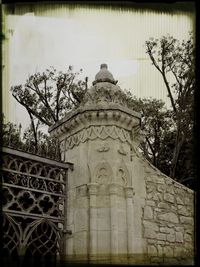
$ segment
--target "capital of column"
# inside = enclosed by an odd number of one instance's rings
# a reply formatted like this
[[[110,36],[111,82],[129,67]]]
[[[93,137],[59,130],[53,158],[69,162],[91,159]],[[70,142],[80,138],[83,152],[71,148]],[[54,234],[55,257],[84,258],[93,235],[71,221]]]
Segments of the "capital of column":
[[[87,185],[89,190],[89,195],[96,195],[98,191],[98,188],[99,184],[97,183],[90,183]]]
[[[133,187],[128,186],[130,187],[126,187],[124,188],[125,192],[126,198],[132,198],[135,194]]]

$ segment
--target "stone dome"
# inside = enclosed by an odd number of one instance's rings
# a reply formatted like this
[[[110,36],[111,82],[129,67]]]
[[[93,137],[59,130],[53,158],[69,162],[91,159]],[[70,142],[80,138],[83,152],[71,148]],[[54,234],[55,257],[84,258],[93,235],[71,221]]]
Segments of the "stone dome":
[[[95,78],[95,82],[94,80],[93,85],[97,84],[95,83],[104,82],[108,82],[114,84],[118,83],[117,82],[114,78],[112,74],[112,72],[111,74],[108,70],[108,68],[107,64],[101,64],[100,69],[100,71],[96,74]]]
[[[107,106],[115,105],[119,105],[123,107],[128,107],[128,102],[129,104],[128,98],[126,95],[117,84],[118,81],[115,80],[113,76],[108,70],[107,64],[101,64],[100,69],[100,71],[96,74],[95,79],[94,83],[93,81],[93,86],[88,90],[81,104],[83,106],[85,105],[90,106],[94,106],[98,105],[106,107]]]

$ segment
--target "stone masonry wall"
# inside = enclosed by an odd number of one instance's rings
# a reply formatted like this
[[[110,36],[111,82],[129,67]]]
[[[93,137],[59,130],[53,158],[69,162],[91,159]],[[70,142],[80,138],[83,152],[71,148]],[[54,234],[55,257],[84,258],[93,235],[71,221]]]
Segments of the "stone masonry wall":
[[[146,198],[143,213],[143,236],[146,241],[146,253],[149,263],[162,265],[166,263],[169,264],[189,264],[193,263],[194,251],[194,195],[193,191],[178,183],[166,176],[155,172],[147,175],[145,179],[146,185]]]

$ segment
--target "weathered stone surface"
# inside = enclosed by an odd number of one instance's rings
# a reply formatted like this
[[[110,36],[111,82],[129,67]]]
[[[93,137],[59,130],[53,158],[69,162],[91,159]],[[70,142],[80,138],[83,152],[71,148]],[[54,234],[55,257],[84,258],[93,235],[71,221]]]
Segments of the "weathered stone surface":
[[[174,194],[174,185],[170,185],[172,186],[167,186],[166,188],[166,192],[171,193],[169,194]]]
[[[177,204],[184,204],[184,202],[180,196],[178,195],[177,194],[176,199]]]
[[[189,213],[186,207],[181,205],[178,205],[178,214],[186,216],[190,215],[189,214]]]
[[[154,194],[152,199],[155,201],[162,201],[163,197],[161,193],[156,193]]]
[[[162,233],[158,233],[157,235],[157,239],[160,240],[161,240],[165,241],[166,239],[166,234]]]
[[[144,221],[144,237],[149,238],[155,238],[156,240],[157,234],[157,233],[159,229],[158,225],[156,223],[148,222],[149,221]]]
[[[165,227],[160,227],[160,232],[169,234],[173,235],[175,232],[175,230],[171,228]]]
[[[160,172],[147,161],[138,153],[137,148],[140,141],[140,133],[135,126],[139,125],[141,120],[140,114],[129,109],[127,101],[120,87],[116,85],[112,75],[107,70],[101,71],[97,76],[93,87],[89,90],[85,99],[78,109],[71,112],[51,129],[55,136],[65,144],[62,150],[66,160],[74,163],[74,171],[69,173],[67,212],[67,228],[71,230],[73,234],[67,238],[67,250],[72,258],[78,256],[82,259],[98,259],[103,255],[105,263],[111,262],[111,256],[122,255],[131,264],[131,255],[137,254],[143,260],[149,254],[149,263],[164,264],[179,252],[173,252],[173,247],[179,247],[182,253],[184,247],[191,255],[193,234],[191,229],[193,224],[193,206],[192,201],[193,193]],[[129,197],[125,193],[125,187],[133,187],[136,192]],[[120,190],[110,190],[110,183]]]
[[[180,222],[183,224],[188,224],[193,225],[194,223],[194,219],[191,217],[180,216]]]
[[[179,259],[172,257],[168,257],[164,258],[164,264],[168,265],[166,266],[170,266],[173,265],[171,266],[176,265],[181,265],[181,262],[180,264]]]
[[[177,232],[184,232],[184,227],[182,226],[176,226],[175,229]]]
[[[158,256],[162,257],[163,255],[163,246],[164,242],[162,245],[160,244],[157,245],[158,255]],[[160,240],[159,242],[161,242]]]
[[[166,247],[163,247],[163,254],[168,257],[173,257],[173,251],[172,247],[168,246],[164,246]]]
[[[182,244],[183,240],[183,233],[181,232],[176,232],[175,234],[176,242],[181,242]]]
[[[153,211],[151,207],[149,206],[145,206],[144,209],[144,219],[153,219]]]
[[[146,205],[154,207],[156,204],[156,202],[152,200],[147,200],[146,203]]]
[[[147,193],[151,193],[151,192],[155,191],[155,184],[153,183],[148,183],[146,186]]]
[[[178,217],[175,213],[170,212],[166,213],[157,215],[157,217],[159,220],[163,220],[169,222],[177,223],[179,222]]]
[[[162,263],[163,262],[163,258],[161,257],[151,257],[150,261],[151,259],[151,263]]]
[[[153,256],[157,256],[158,255],[157,248],[153,245],[149,245],[148,248],[148,255]]]
[[[191,242],[192,242],[192,236],[190,234],[186,233],[185,235],[184,233],[184,241]]]
[[[173,195],[169,193],[165,193],[164,196],[164,200],[171,203],[174,203],[174,195]]]
[[[189,205],[194,204],[193,201],[193,197],[185,197],[184,199],[184,203],[185,205]]]
[[[159,202],[158,205],[159,208],[166,209],[166,210],[170,208],[170,204],[165,202]]]
[[[171,242],[175,242],[175,235],[173,234],[168,234],[167,237],[167,241]]]
[[[167,187],[163,184],[158,184],[157,187],[157,191],[163,193],[161,192],[165,192],[166,188]]]
[[[180,257],[185,253],[184,248],[179,246],[175,246],[174,249],[174,257]]]
[[[172,228],[174,228],[174,224],[170,223],[167,223],[167,227]]]

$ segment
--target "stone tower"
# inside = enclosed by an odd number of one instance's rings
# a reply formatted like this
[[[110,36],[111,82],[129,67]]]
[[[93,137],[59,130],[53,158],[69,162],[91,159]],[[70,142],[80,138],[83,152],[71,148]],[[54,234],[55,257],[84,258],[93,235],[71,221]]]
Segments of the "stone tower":
[[[177,205],[175,198],[174,184],[170,179],[160,172],[138,154],[137,149],[139,141],[141,118],[140,114],[129,109],[127,98],[114,79],[112,74],[108,70],[106,64],[102,64],[100,70],[95,77],[93,85],[88,91],[80,107],[72,111],[63,119],[51,127],[49,131],[61,141],[62,160],[74,163],[74,170],[69,175],[67,193],[67,229],[72,231],[72,235],[66,235],[66,255],[69,260],[106,263],[138,263],[153,262],[153,258],[158,258],[157,262],[164,262],[163,258],[166,253],[172,258],[171,251],[176,249],[178,240],[172,238],[167,241],[167,232],[161,232],[161,226],[166,227],[171,223],[170,233],[179,233],[179,237],[183,235],[178,210],[174,211],[170,210],[171,205]],[[162,254],[159,259],[158,250],[160,245],[159,241],[163,241]],[[190,197],[190,205],[192,201],[192,192],[186,190]],[[157,206],[161,202],[165,208],[159,210]],[[185,187],[177,185],[184,193]],[[164,253],[163,246],[168,248],[168,252]],[[153,185],[155,195],[149,189]],[[171,191],[167,192],[169,186]],[[186,250],[188,246],[184,243]],[[191,215],[187,214],[191,220]],[[191,229],[191,224],[187,227]]]

